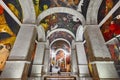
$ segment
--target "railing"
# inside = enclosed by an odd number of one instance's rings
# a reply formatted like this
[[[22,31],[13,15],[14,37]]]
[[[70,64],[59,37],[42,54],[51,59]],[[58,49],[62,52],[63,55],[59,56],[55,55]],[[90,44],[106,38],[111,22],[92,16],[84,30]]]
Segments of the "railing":
[[[61,72],[57,73],[51,72],[49,72],[44,75],[51,75],[55,76],[53,75],[65,76],[70,76],[77,75],[77,73],[69,72]]]
[[[44,75],[43,76],[42,80],[43,79],[44,80],[46,78],[50,78],[48,80],[51,78],[51,79],[54,78],[59,79],[63,79],[64,77],[64,80],[78,80],[78,75],[76,73],[70,72],[61,72],[59,73],[49,72]]]

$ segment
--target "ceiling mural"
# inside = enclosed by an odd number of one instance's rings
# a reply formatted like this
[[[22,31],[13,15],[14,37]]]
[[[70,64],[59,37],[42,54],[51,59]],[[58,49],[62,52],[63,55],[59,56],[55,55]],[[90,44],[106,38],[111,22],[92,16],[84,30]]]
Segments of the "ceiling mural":
[[[42,11],[46,9],[46,8],[57,7],[67,7],[75,9],[77,9],[78,3],[79,5],[80,0],[40,0],[39,6],[40,4],[40,10]]]
[[[72,35],[67,32],[63,31],[57,31],[55,32],[48,37],[49,41],[50,44],[53,40],[54,40],[58,38],[62,38],[67,40],[71,43],[73,39],[74,39]]]
[[[63,13],[55,13],[57,14],[53,14],[48,16],[44,19],[42,20],[40,24],[43,26],[46,31],[46,32],[51,31],[55,29],[62,28],[66,29],[70,31],[75,35],[76,35],[77,28],[81,25],[81,23],[78,17],[77,19],[75,16],[69,14]]]
[[[4,10],[2,6],[0,6],[0,44],[6,44],[10,43],[12,46],[15,40],[16,36],[16,34],[17,34],[19,29],[19,25],[12,19],[8,13]],[[12,7],[14,6],[9,6]],[[9,5],[11,5],[10,3]],[[4,1],[5,1],[6,0],[4,0]]]
[[[117,16],[112,18],[111,21],[106,21],[105,23],[105,27],[103,23],[103,26],[101,28],[102,33],[105,40],[106,41],[107,41],[113,38],[114,37],[119,35],[120,33],[120,12]],[[119,9],[120,11],[120,8]],[[109,17],[109,19],[110,19],[110,18]],[[109,22],[109,23],[108,24],[108,22]]]
[[[116,12],[115,10],[115,14],[114,12],[109,19],[101,26],[101,30],[104,37],[105,41],[107,41],[120,34],[120,27],[119,29],[120,25],[120,18],[117,18],[118,15],[120,15],[120,8],[118,8]],[[99,24],[102,20],[109,12],[115,5],[118,1],[119,0],[113,0],[115,1],[111,0],[103,0],[103,1],[99,10],[98,18],[98,22]],[[106,7],[103,7],[104,6]],[[102,14],[104,15],[101,15]]]
[[[85,18],[86,16],[86,14],[88,6],[90,0],[33,0],[36,13],[37,17],[42,11],[46,10],[50,8],[57,7],[66,7],[71,8],[78,11],[79,12],[81,12],[84,16]]]
[[[76,35],[76,31],[77,29],[81,24],[80,20],[72,15],[64,13],[56,13],[51,15],[50,15],[43,19],[40,24],[43,26],[46,31],[46,33],[52,30],[59,28],[64,28],[71,31],[74,35]],[[86,19],[86,15],[88,7],[90,0],[33,0],[34,8],[35,8],[36,16],[37,16],[42,12],[50,8],[57,7],[66,7],[71,8],[83,14],[83,15]],[[0,29],[5,29],[5,26],[8,26],[7,29],[9,29],[8,31],[0,32],[0,40],[3,39],[8,39],[8,37],[15,36],[18,32],[20,27],[19,26],[11,17],[1,6],[0,9],[0,16],[1,21],[0,26],[1,24]],[[119,31],[113,31],[112,36],[111,38],[109,27],[110,26],[112,21],[114,20],[115,24],[116,22],[119,27],[119,19],[115,19],[120,13],[120,7],[106,22],[102,25],[101,30],[103,34],[106,41],[112,38],[113,37],[119,34],[113,34]],[[98,25],[102,20],[109,12],[115,5],[118,1],[119,0],[103,0],[103,1],[99,10],[98,19]],[[23,16],[22,11],[22,10],[21,6],[18,0],[3,0],[5,3],[9,8],[22,23]],[[3,26],[4,23],[4,28]]]
[[[22,13],[22,9],[18,0],[3,0],[4,2],[14,14],[22,23],[22,15],[23,17]]]
[[[109,12],[115,5],[118,1],[119,0],[113,0],[115,1],[111,0],[103,0],[101,5],[99,9],[98,16],[98,23],[100,23],[103,19]],[[114,16],[113,14],[111,17],[111,19],[113,15]],[[110,21],[109,19],[108,21]],[[101,16],[101,14],[102,14],[102,15]]]

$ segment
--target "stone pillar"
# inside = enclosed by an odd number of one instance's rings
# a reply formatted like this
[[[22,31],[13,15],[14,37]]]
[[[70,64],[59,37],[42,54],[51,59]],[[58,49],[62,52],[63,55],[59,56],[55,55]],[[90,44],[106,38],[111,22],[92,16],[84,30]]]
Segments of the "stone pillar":
[[[31,75],[33,77],[37,77],[35,76],[39,77],[43,75],[41,75],[42,73],[42,69],[44,60],[42,59],[44,59],[45,49],[45,42],[38,42],[36,48],[35,56],[33,62],[32,66]]]
[[[36,30],[35,25],[29,24],[24,24],[22,25],[21,26],[21,27],[16,38],[14,45],[9,56],[8,60],[26,60],[24,61],[28,60],[26,61],[31,61],[31,56],[33,52],[35,44],[36,34]]]
[[[99,28],[98,29],[98,25],[85,25],[87,26],[85,32],[84,31],[84,36],[85,38],[88,51],[89,54],[88,55],[89,60],[92,61],[109,60],[111,60],[111,56],[109,51],[106,45],[105,46],[105,42],[101,32]]]
[[[100,30],[98,26],[99,25],[85,25],[87,26],[85,31],[84,33],[85,41],[86,39],[87,52],[89,64],[89,66],[92,76],[94,80],[107,80],[105,79],[110,80],[119,80],[118,78],[118,74],[115,68],[114,62],[111,60],[111,56],[109,51],[106,45],[105,46],[105,42]]]
[[[78,63],[77,62],[75,50],[72,50],[71,55],[71,72],[74,74],[78,74],[78,64],[77,66]]]
[[[88,66],[88,64],[86,55],[84,47],[84,43],[82,42],[76,42],[75,45],[76,43],[76,48],[77,58],[78,62],[77,60],[78,64],[79,70],[79,76],[82,77],[90,77]]]

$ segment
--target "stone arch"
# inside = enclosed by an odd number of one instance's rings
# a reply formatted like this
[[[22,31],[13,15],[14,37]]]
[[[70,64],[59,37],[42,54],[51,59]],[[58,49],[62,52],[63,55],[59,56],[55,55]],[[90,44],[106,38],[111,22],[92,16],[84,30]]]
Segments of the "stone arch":
[[[80,25],[77,30],[76,35],[76,41],[83,41],[83,38],[84,28]]]
[[[85,19],[83,15],[75,10],[74,10],[70,8],[62,7],[53,7],[55,8],[51,8],[44,11],[37,17],[37,24],[38,26],[42,19],[43,19],[47,16],[55,13],[66,13],[76,16],[78,19],[79,17],[80,22],[81,20],[82,25],[85,25]]]
[[[52,34],[57,31],[61,31],[69,33],[75,40],[75,35],[70,31],[66,29],[59,28],[59,29],[52,30],[52,31],[48,33],[47,38]]]
[[[54,40],[50,43],[49,47],[51,47],[53,43],[59,40],[65,41],[67,44],[68,42],[68,44],[70,47],[71,49],[71,43],[70,45],[69,41],[66,41],[68,40],[61,38],[59,38]]]
[[[97,17],[98,19],[98,12],[101,4],[103,0],[90,0],[90,1],[87,12],[86,19],[86,24],[94,24],[94,25],[98,24],[97,19],[98,21]]]

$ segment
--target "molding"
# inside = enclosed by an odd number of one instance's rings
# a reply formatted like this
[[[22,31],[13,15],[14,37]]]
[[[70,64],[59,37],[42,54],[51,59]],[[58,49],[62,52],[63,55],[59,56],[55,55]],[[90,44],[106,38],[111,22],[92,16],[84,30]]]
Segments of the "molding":
[[[35,24],[36,20],[36,16],[33,2],[32,0],[19,0],[23,13],[23,23],[26,24],[26,23],[29,24],[33,24],[31,23]]]
[[[75,35],[70,31],[66,29],[58,28],[59,29],[52,30],[52,31],[48,33],[47,38],[52,34],[55,32],[60,31],[66,32],[69,33],[75,40]]]
[[[51,47],[54,42],[61,40],[67,42],[71,49],[71,45],[70,42],[63,38],[58,38],[54,40],[50,43],[49,49]]]
[[[77,17],[77,19],[78,17],[81,22],[83,26],[84,24],[85,26],[85,19],[83,15],[77,11],[73,9],[64,7],[53,7],[55,8],[50,8],[42,12],[37,18],[37,24],[38,26],[42,19],[43,19],[47,16],[55,13],[67,13]]]

